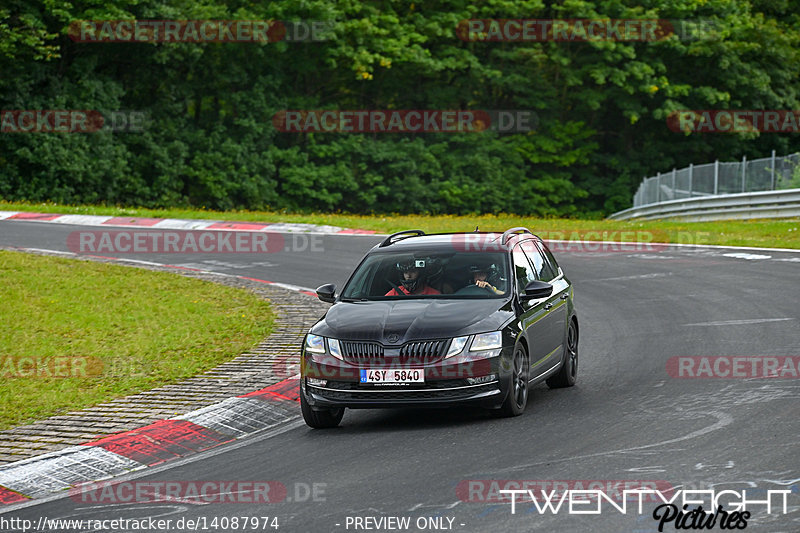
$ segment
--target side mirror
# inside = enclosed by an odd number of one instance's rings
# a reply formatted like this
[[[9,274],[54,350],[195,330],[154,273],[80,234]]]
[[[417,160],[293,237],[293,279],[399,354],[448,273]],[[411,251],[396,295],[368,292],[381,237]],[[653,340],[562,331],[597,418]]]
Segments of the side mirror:
[[[525,288],[525,294],[520,297],[521,300],[526,300],[544,298],[549,297],[553,291],[553,286],[546,282],[536,280],[528,283]]]
[[[336,296],[335,292],[336,286],[333,284],[326,284],[321,286],[316,289],[316,293],[319,299],[320,300],[327,303],[334,303]]]

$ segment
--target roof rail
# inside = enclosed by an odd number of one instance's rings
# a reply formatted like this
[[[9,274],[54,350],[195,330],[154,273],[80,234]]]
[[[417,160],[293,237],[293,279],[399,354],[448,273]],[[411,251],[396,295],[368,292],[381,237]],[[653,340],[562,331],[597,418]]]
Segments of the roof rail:
[[[381,243],[379,247],[385,247],[390,245],[399,240],[413,236],[420,236],[425,235],[424,231],[417,229],[413,230],[407,230],[398,232],[393,234],[388,237]],[[405,235],[405,237],[401,236]]]
[[[505,245],[510,238],[516,234],[521,233],[526,233],[532,235],[534,234],[531,231],[524,227],[517,227],[506,230],[503,234],[502,237],[502,245]]]

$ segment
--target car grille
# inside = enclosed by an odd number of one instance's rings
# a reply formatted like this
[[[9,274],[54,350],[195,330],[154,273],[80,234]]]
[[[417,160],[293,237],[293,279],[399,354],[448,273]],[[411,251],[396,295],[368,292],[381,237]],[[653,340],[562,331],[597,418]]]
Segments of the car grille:
[[[340,341],[342,351],[342,355],[345,361],[356,364],[363,362],[368,362],[372,360],[381,360],[384,355],[384,350],[382,345],[376,343],[345,341]]]
[[[442,340],[416,341],[407,343],[400,348],[399,356],[385,356],[385,349],[383,345],[371,342],[349,341],[340,341],[343,359],[349,363],[361,366],[382,366],[388,364],[406,363],[429,364],[437,362],[445,357],[451,339]]]
[[[434,362],[439,359],[444,357],[449,344],[449,339],[447,340],[441,340],[414,342],[410,342],[402,346],[400,353],[402,357],[406,357],[414,359],[418,358],[428,362]]]

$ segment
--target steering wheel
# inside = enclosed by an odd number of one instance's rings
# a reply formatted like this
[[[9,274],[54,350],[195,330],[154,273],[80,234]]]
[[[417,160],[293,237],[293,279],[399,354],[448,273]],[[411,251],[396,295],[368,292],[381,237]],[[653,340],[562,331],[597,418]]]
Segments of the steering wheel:
[[[488,293],[494,293],[490,287],[480,287],[474,284],[470,284],[456,291],[455,295],[488,295]]]

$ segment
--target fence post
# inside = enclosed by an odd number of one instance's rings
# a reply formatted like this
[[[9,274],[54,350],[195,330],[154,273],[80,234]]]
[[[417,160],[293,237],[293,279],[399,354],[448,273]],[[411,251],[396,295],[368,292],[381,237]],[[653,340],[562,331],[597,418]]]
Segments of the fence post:
[[[676,171],[677,173],[676,168],[673,168],[672,175],[672,194],[673,200],[676,199]]]
[[[689,195],[689,198],[692,198],[693,194],[693,165],[691,162],[688,168]]]
[[[746,182],[746,155],[743,156],[742,165],[742,170],[741,177],[742,183],[741,192],[743,193],[745,192]]]
[[[771,190],[775,190],[775,177],[776,155],[776,151],[772,149],[771,158]]]
[[[647,201],[647,185],[646,176],[645,178],[644,176],[639,189],[640,197],[640,205],[645,205]]]
[[[714,195],[718,195],[719,170],[719,159],[715,160],[714,169]]]
[[[656,184],[657,190],[657,203],[661,203],[661,174],[659,171],[657,174]]]

